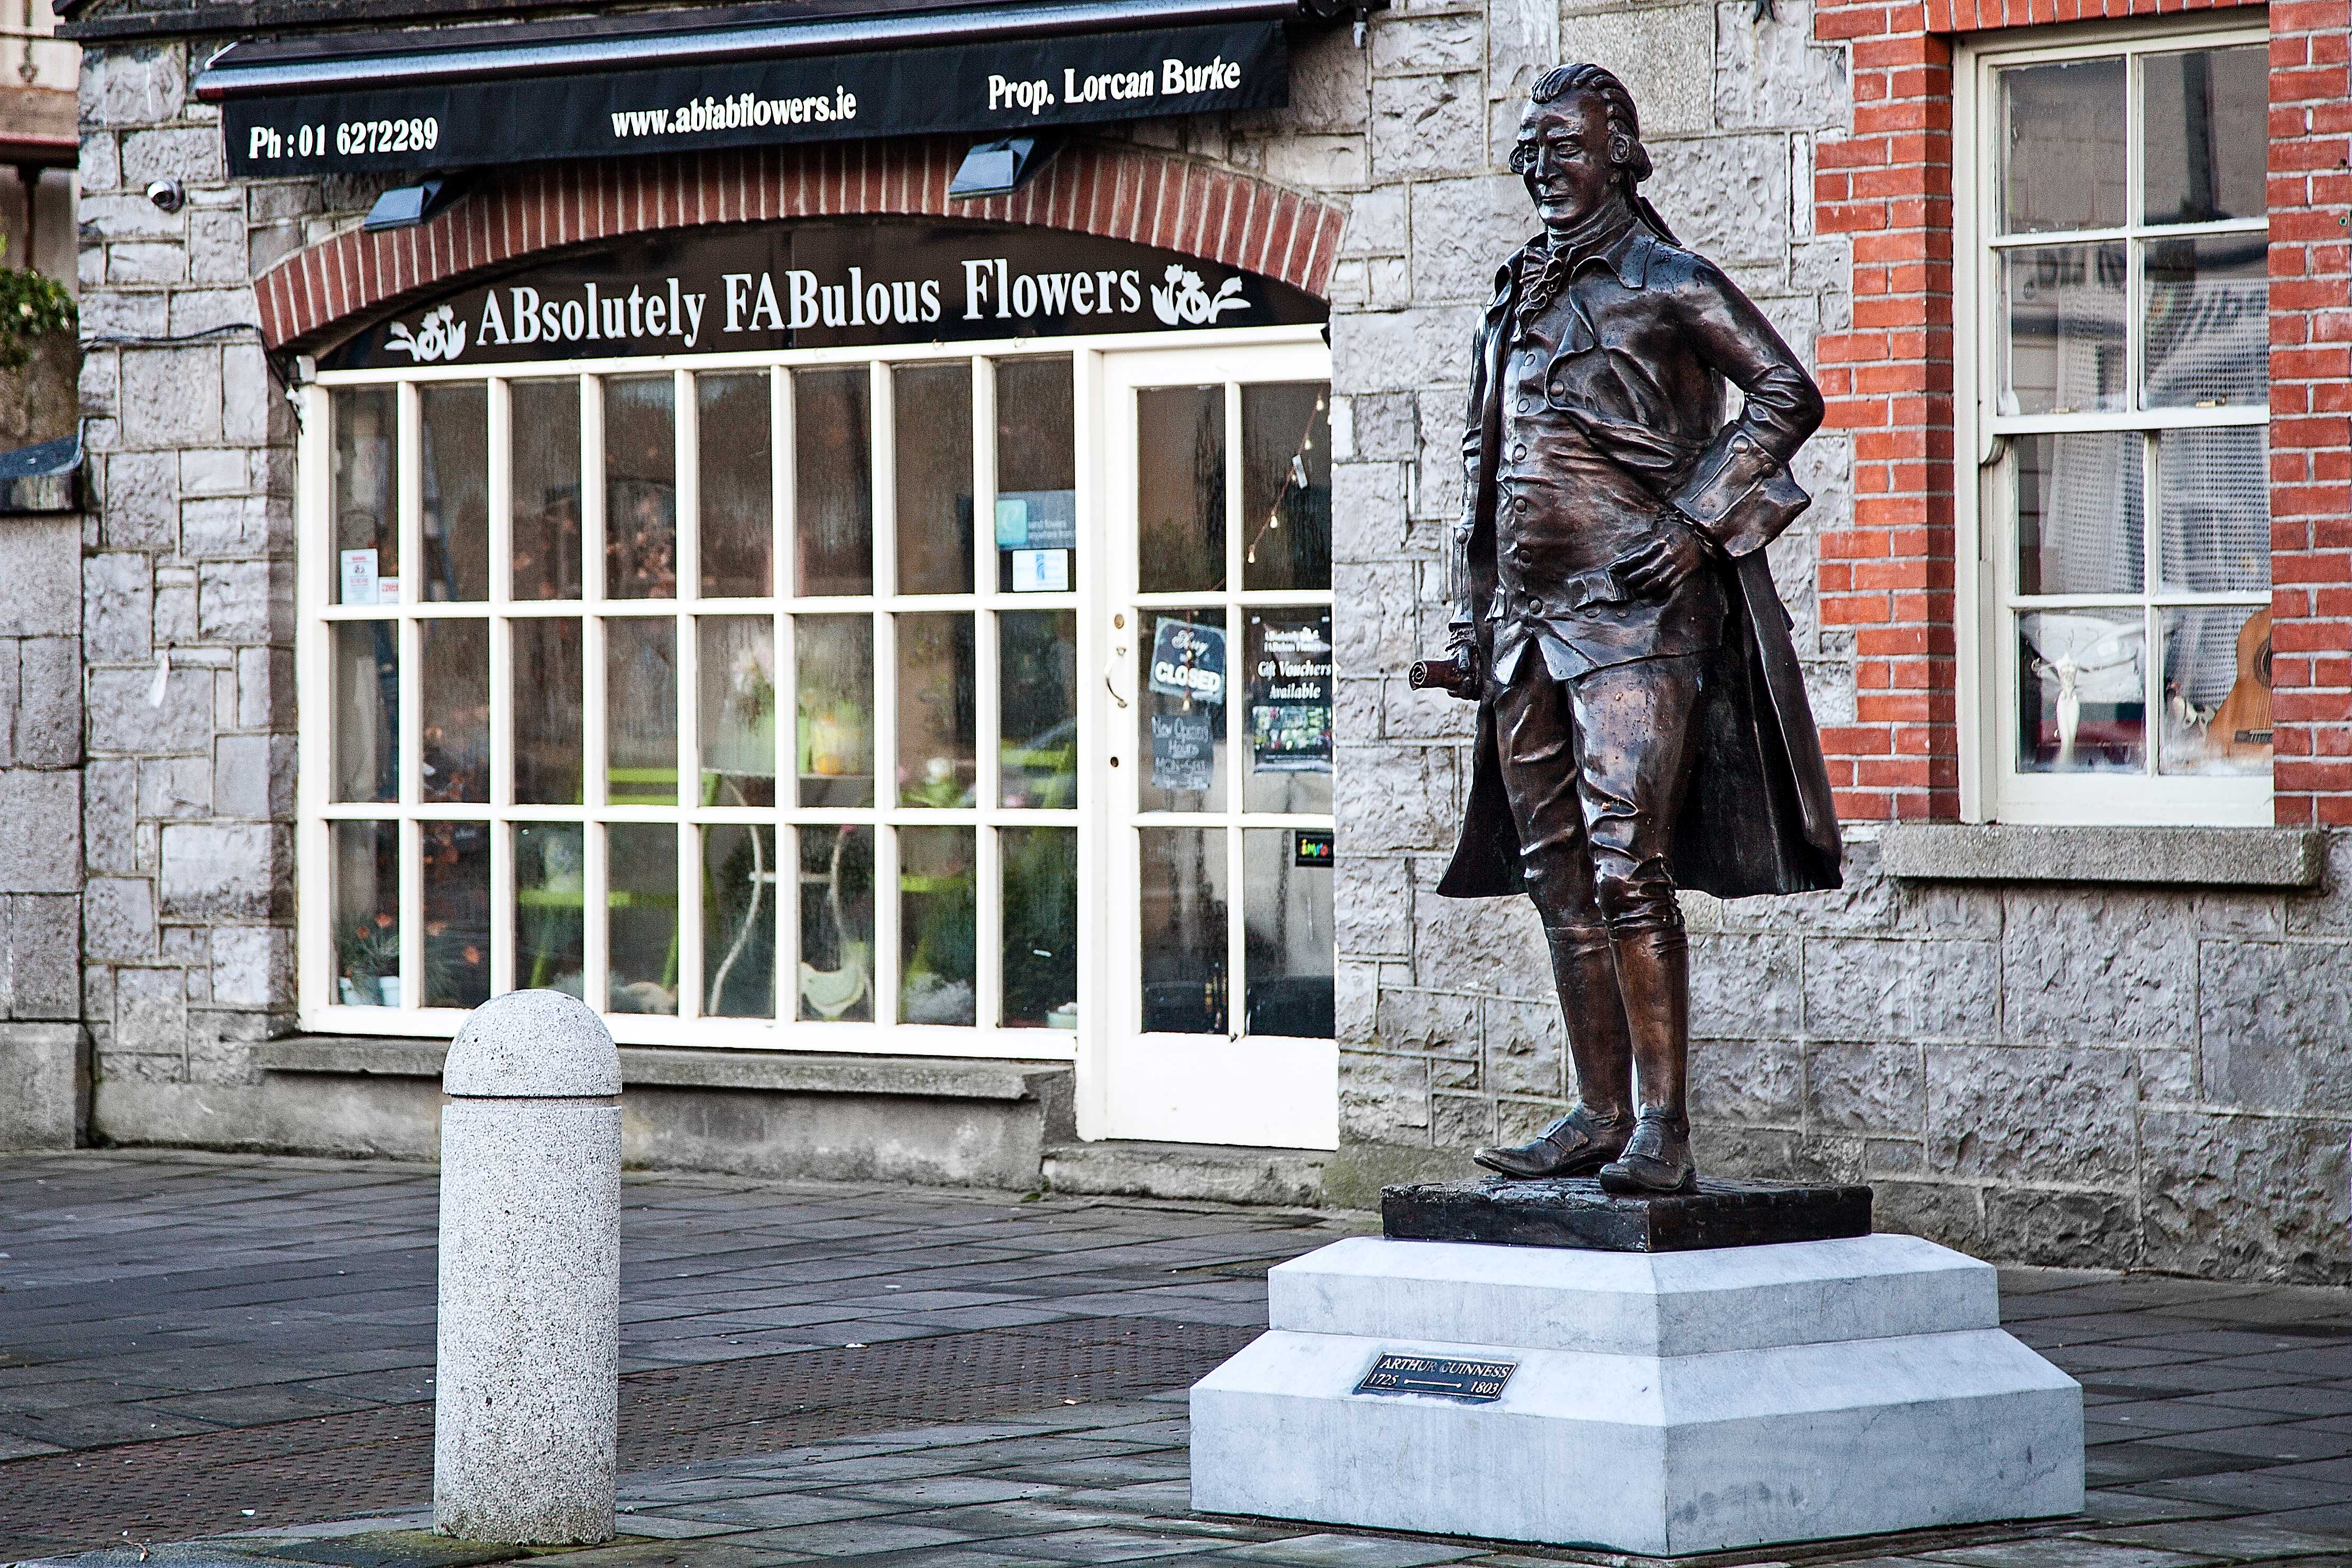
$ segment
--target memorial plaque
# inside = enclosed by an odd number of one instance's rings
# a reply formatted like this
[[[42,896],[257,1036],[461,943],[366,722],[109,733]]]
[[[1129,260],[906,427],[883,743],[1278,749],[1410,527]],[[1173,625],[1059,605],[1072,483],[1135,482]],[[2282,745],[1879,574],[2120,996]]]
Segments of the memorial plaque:
[[[1353,1391],[1359,1395],[1423,1395],[1473,1404],[1491,1403],[1499,1398],[1518,1364],[1515,1362],[1471,1360],[1391,1353],[1381,1354]]]

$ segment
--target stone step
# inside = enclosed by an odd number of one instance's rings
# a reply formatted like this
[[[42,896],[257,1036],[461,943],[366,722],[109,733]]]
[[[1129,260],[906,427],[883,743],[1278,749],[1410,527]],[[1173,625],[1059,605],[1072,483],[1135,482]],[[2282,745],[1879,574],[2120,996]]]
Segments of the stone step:
[[[1108,1140],[1055,1144],[1045,1150],[1043,1165],[1045,1186],[1054,1192],[1082,1196],[1136,1197],[1313,1208],[1323,1206],[1325,1170],[1332,1156],[1328,1151]]]
[[[1358,1237],[1343,1239],[1269,1271],[1269,1324],[1277,1330],[1326,1334],[1462,1341],[1616,1355],[1675,1357],[1760,1348],[1999,1328],[1998,1280],[1993,1267],[1918,1238],[1886,1234],[1835,1239],[1655,1254]]]

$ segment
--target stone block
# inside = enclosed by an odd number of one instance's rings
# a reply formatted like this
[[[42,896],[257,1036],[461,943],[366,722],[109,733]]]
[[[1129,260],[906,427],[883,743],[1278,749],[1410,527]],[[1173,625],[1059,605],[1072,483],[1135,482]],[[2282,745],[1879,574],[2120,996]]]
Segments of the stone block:
[[[84,769],[85,793],[84,851],[89,869],[93,872],[129,872],[135,866],[137,764],[127,761],[103,761],[89,763]]]
[[[1352,449],[1342,455],[1360,459],[1414,461],[1418,457],[1420,442],[1416,397],[1408,392],[1361,395],[1349,401],[1352,413]]]
[[[1812,1042],[1804,1049],[1806,1124],[1809,1131],[1876,1134],[1916,1137],[1922,1134],[1926,1102],[1925,1068],[1920,1047],[1910,1043],[1885,1044]]]
[[[1714,100],[1715,122],[1726,129],[1778,128],[1833,130],[1845,124],[1851,108],[1843,49],[1815,45],[1813,0],[1780,0],[1777,17],[1757,18],[1750,0],[1723,0],[1715,6],[1716,33]]]
[[[80,775],[73,771],[49,771],[20,768],[0,770],[0,893],[78,893],[81,884],[80,814]]]
[[[1983,1191],[1988,1232],[1997,1238],[2004,1260],[2071,1269],[2126,1269],[2139,1263],[2137,1206],[2130,1192],[2054,1190],[2005,1184]]]
[[[262,923],[289,914],[290,892],[287,872],[290,841],[287,829],[273,826],[194,822],[164,824],[162,834],[162,909],[166,917]]]
[[[1304,131],[1364,131],[1367,127],[1368,51],[1354,47],[1349,29],[1343,27],[1321,31],[1302,29],[1291,43],[1291,66],[1288,106],[1281,117],[1284,126]]]
[[[228,211],[193,213],[189,225],[189,269],[192,281],[201,284],[241,285],[254,275],[248,272],[249,252],[247,223],[242,212]]]
[[[1351,956],[1343,947],[1339,954],[1335,968],[1335,1040],[1343,1050],[1370,1048],[1374,1041],[1380,964],[1370,962],[1351,961]]]
[[[184,281],[186,270],[186,254],[183,246],[173,241],[116,242],[106,248],[105,281],[111,285],[170,285]]]
[[[292,931],[277,927],[219,927],[213,930],[211,944],[211,988],[213,1002],[224,1007],[263,1009],[290,1005],[294,998],[293,952]]]
[[[2286,928],[2290,933],[2340,933],[2352,931],[2352,831],[2338,830],[2325,834],[2317,850],[2322,870],[2321,881],[2309,895],[2287,900],[2284,911]]]
[[[17,765],[38,768],[69,768],[80,761],[83,732],[81,695],[82,667],[79,640],[73,637],[27,637],[17,644],[17,698],[14,727],[14,754]]]
[[[1552,996],[1549,955],[1533,906],[1525,898],[1455,899],[1440,896],[1434,888],[1445,867],[1442,856],[1421,856],[1415,860],[1414,943],[1413,976],[1417,983],[1429,987],[1536,998]]]
[[[1444,747],[1341,747],[1336,759],[1332,781],[1335,813],[1347,823],[1350,853],[1449,846],[1459,815],[1453,750]]]
[[[1688,246],[1718,264],[1777,262],[1784,258],[1790,237],[1790,159],[1786,138],[1777,135],[1712,136],[1696,140],[1664,141],[1650,140],[1645,105],[1644,131],[1657,172],[1644,193]]]
[[[2352,1281],[2346,1253],[2347,1138],[2352,1124],[2341,1117],[2258,1117],[2191,1111],[2150,1111],[2142,1117],[2139,1199],[2145,1267],[2205,1277],[2340,1285]]]
[[[1971,1185],[1920,1180],[1879,1181],[1873,1183],[1874,1223],[1879,1231],[1916,1235],[1974,1255],[1991,1251],[1982,1204],[1983,1188]]]
[[[1339,1092],[1340,1144],[1372,1143],[1428,1145],[1430,1121],[1426,1059],[1419,1056],[1349,1051],[1342,1053]]]
[[[125,350],[123,358],[122,413],[125,440],[142,446],[219,445],[223,439],[221,350],[216,345],[195,348]],[[165,329],[160,323],[144,330],[159,334]]]
[[[2006,892],[2002,964],[2005,1024],[2012,1040],[2061,1042],[2132,1041],[2156,1045],[2186,1045],[2196,1038],[2196,942],[2193,902],[2187,895],[2123,888],[2083,892],[2015,888]]]
[[[94,662],[137,662],[152,657],[152,594],[148,557],[140,554],[121,553],[92,556],[83,562],[83,630],[89,658]]]
[[[1368,37],[1373,71],[1380,73],[1476,70],[1484,62],[1486,29],[1482,16],[1459,13],[1426,15],[1394,10],[1377,14]]]
[[[260,496],[238,496],[184,501],[181,508],[181,553],[187,558],[252,558],[266,554],[269,543],[268,503]]]
[[[165,127],[129,131],[122,138],[122,172],[125,184],[142,190],[156,180],[177,179],[190,187],[217,183],[226,178],[225,151],[220,132],[208,127]]]
[[[1792,1042],[1701,1039],[1694,1040],[1689,1064],[1689,1092],[1694,1115],[1708,1121],[1796,1126],[1802,1114],[1804,1075],[1801,1049]]]
[[[71,517],[20,516],[0,519],[0,580],[9,587],[5,598],[0,598],[0,637],[74,637],[79,634],[80,528],[79,519]]]
[[[1461,379],[1469,368],[1473,337],[1484,307],[1463,304],[1365,312],[1343,316],[1332,322],[1333,384],[1337,390],[1351,394],[1394,390],[1412,391]]]
[[[115,549],[170,549],[176,537],[178,502],[177,472],[173,454],[166,452],[126,452],[111,454],[104,461],[102,526],[104,542]]]
[[[79,959],[79,899],[69,895],[28,894],[13,897],[9,921],[10,1014],[18,1019],[77,1019],[80,997]]]
[[[1553,1002],[1492,998],[1484,1002],[1486,1055],[1484,1082],[1491,1092],[1557,1101],[1573,1096],[1572,1073],[1568,1064],[1567,1034],[1559,1007]]]
[[[119,139],[113,132],[103,131],[84,131],[79,140],[77,175],[79,193],[84,197],[118,191],[121,185],[121,152]]]
[[[2126,1050],[1947,1046],[1924,1047],[1927,1084],[1927,1147],[1930,1170],[2007,1184],[2129,1185],[2136,1171],[2137,1079],[2134,1053]]]
[[[1597,63],[1615,72],[1635,93],[1644,142],[1657,159],[1659,138],[1704,134],[1711,129],[1714,32],[1712,7],[1703,3],[1568,14],[1559,21],[1559,59]],[[1678,210],[1660,207],[1686,240],[1691,235]]]
[[[1570,1109],[1566,1100],[1557,1097],[1536,1100],[1507,1097],[1495,1100],[1495,1131],[1491,1138],[1479,1141],[1512,1146],[1532,1141],[1542,1130]],[[1467,1145],[1449,1145],[1464,1149],[1466,1156]]]
[[[1476,1057],[1482,1049],[1477,998],[1465,993],[1383,987],[1380,993],[1376,1037],[1384,1051]]]
[[[215,287],[174,288],[171,298],[168,318],[172,335],[184,337],[239,323],[250,323],[257,312],[251,288]],[[234,432],[228,438],[239,439]]]
[[[1350,462],[1333,465],[1335,570],[1342,564],[1394,557],[1407,530],[1406,466],[1395,462]],[[1351,615],[1341,615],[1338,620],[1337,634],[1346,636]]]
[[[1408,188],[1402,185],[1377,187],[1354,193],[1350,200],[1339,253],[1342,258],[1355,259],[1368,256],[1402,255],[1409,249]]]
[[[236,651],[236,724],[239,728],[284,730],[292,727],[295,714],[292,651],[282,648],[246,648]]]
[[[124,968],[114,970],[113,1040],[118,1049],[132,1051],[182,1053],[186,1045],[186,1003],[184,971],[178,968]]]
[[[200,634],[206,642],[263,643],[290,638],[293,616],[290,573],[268,561],[208,562],[199,568],[198,618]]]
[[[215,812],[211,797],[212,771],[205,758],[200,756],[143,759],[140,765],[138,811],[143,821],[194,820],[210,817]]]
[[[13,1022],[0,1025],[0,1151],[73,1148],[84,1143],[89,1121],[91,1070],[89,1038],[77,1023]]]
[[[1370,89],[1370,139],[1373,177],[1384,183],[1412,175],[1448,175],[1485,166],[1485,103],[1479,73],[1466,72],[1373,78]]]
[[[141,962],[156,956],[158,936],[152,883],[142,878],[93,877],[85,887],[82,903],[83,949],[92,960]]]
[[[198,642],[196,574],[193,569],[174,566],[157,568],[155,571],[153,637],[169,645],[181,645]]]
[[[82,54],[79,113],[84,125],[113,127],[145,125],[177,119],[186,101],[186,66],[184,47],[175,42],[159,45],[123,46],[112,45],[86,47]]]
[[[1999,945],[1987,941],[1920,941],[1813,937],[1804,949],[1805,1030],[1814,1038],[1866,1040],[1891,1038],[1991,1040],[1999,1038],[2000,969]]]
[[[1488,1094],[1433,1092],[1430,1097],[1430,1138],[1433,1146],[1465,1149],[1494,1144],[1497,1137],[1497,1102]]]
[[[291,440],[290,409],[278,392],[258,343],[232,342],[222,350],[223,430],[226,441],[256,445]]]
[[[2207,941],[2201,946],[2200,994],[2204,1098],[2215,1106],[2298,1113],[2323,1109],[2352,1113],[2352,1054],[2346,1051],[2347,1019],[2352,1021],[2352,941],[2289,943]]]
[[[1271,180],[1324,193],[1334,193],[1361,187],[1368,176],[1369,151],[1362,134],[1296,134],[1279,137],[1264,143],[1263,171]]]
[[[1486,26],[1489,91],[1503,101],[1523,100],[1539,74],[1563,60],[1560,43],[1560,9],[1556,0],[1489,0]]]
[[[223,816],[285,819],[294,810],[295,738],[288,736],[227,736],[216,740],[212,792],[213,810]]]
[[[1695,1036],[1722,1039],[1788,1039],[1799,1031],[1801,1000],[1800,947],[1796,939],[1785,936],[1699,933],[1691,938],[1692,1030]]]
[[[1335,619],[1333,656],[1336,669],[1352,675],[1376,675],[1405,669],[1417,655],[1418,604],[1416,562],[1390,559],[1334,564],[1335,591],[1349,610]]]
[[[1337,951],[1353,957],[1408,957],[1410,951],[1412,896],[1410,863],[1403,860],[1353,853],[1339,858],[1335,867],[1334,934]]]

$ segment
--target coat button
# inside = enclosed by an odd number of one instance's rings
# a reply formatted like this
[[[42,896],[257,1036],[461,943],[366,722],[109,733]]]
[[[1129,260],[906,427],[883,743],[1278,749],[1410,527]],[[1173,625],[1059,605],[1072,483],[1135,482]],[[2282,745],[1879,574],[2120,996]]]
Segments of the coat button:
[[[1536,407],[1533,400],[1528,398],[1521,398],[1517,404],[1517,412],[1523,413],[1532,413]]]
[[[1514,460],[1524,460],[1527,455],[1527,447],[1523,443],[1515,444],[1512,450],[1512,456]]]

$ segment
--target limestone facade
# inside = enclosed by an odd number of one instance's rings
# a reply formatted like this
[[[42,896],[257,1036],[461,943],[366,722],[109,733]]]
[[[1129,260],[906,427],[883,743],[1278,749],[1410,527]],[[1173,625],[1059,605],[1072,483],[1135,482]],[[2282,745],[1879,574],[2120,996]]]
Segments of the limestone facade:
[[[1536,924],[1517,901],[1457,904],[1433,894],[1466,787],[1469,706],[1406,689],[1404,666],[1443,636],[1443,537],[1461,501],[1459,451],[1469,339],[1499,258],[1529,232],[1524,193],[1504,161],[1532,76],[1558,59],[1599,59],[1636,85],[1657,174],[1649,194],[1685,240],[1731,270],[1801,353],[1851,324],[1851,242],[1813,230],[1814,147],[1851,128],[1846,48],[1817,40],[1810,0],[1647,5],[1493,0],[1486,5],[1402,4],[1373,16],[1360,51],[1344,27],[1300,42],[1286,111],[1139,124],[1122,135],[1349,205],[1333,307],[1341,1144],[1327,1196],[1360,1204],[1384,1180],[1459,1166],[1467,1146],[1529,1134],[1573,1092]],[[0,847],[18,1011],[61,1019],[49,928],[79,908],[79,1017],[95,1044],[98,1136],[220,1142],[223,1113],[261,1081],[254,1048],[293,1026],[293,413],[257,337],[254,279],[285,255],[355,225],[377,192],[367,180],[229,181],[214,110],[188,92],[190,68],[226,38],[85,39],[81,96],[80,279],[93,508],[82,525],[79,581],[0,576],[0,651],[20,697]],[[1844,893],[1726,905],[1692,897],[1701,1157],[1714,1171],[1871,1181],[1882,1220],[1984,1257],[2308,1281],[2346,1281],[2346,1145],[2352,1106],[2352,833],[2336,836],[2322,891],[1902,880],[1881,873],[1878,823],[1853,823]],[[1851,518],[1849,436],[1825,429],[1801,460],[1815,507],[1772,551],[1822,724],[1853,721],[1854,646],[1816,615],[1814,541]],[[81,662],[78,703],[42,685],[63,648]],[[188,204],[166,215],[142,193],[159,177],[182,180]],[[47,719],[81,703],[88,721],[59,742]],[[79,624],[49,622],[78,595]]]

